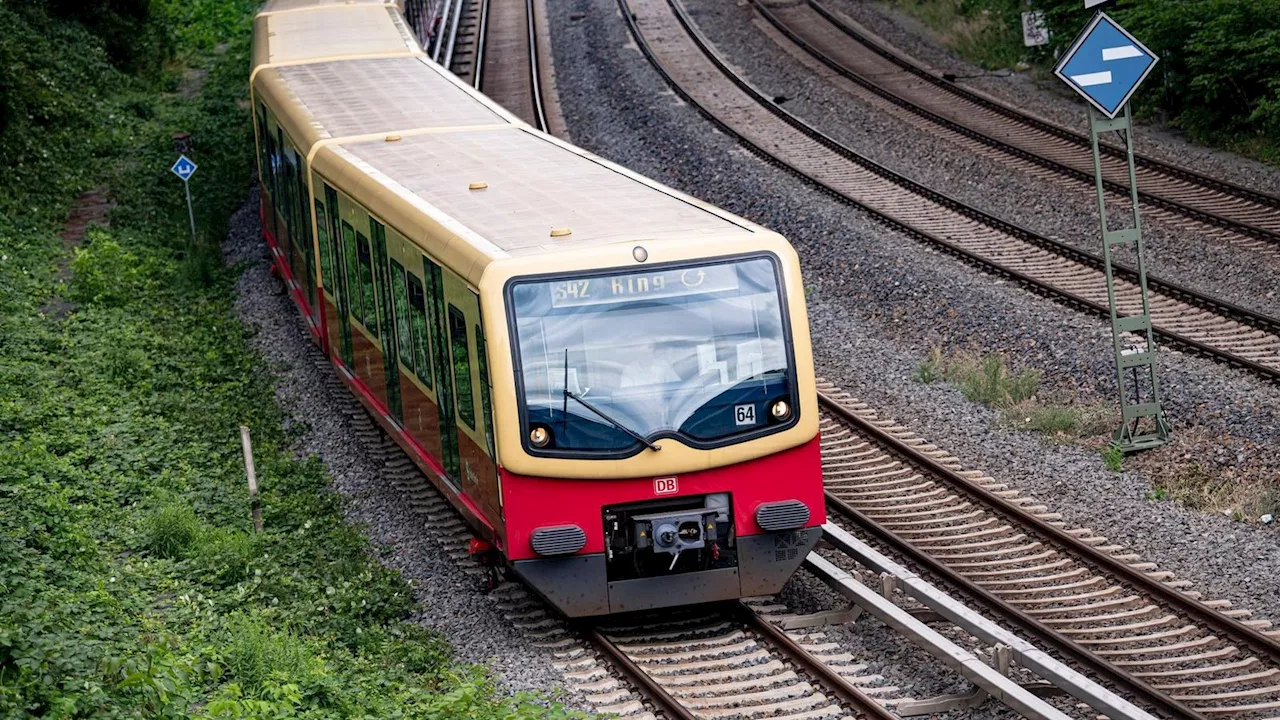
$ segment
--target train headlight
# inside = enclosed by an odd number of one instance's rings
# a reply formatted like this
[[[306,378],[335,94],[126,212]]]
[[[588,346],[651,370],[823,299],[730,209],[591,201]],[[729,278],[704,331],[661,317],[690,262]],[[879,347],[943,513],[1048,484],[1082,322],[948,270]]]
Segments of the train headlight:
[[[777,400],[771,407],[770,412],[773,419],[780,422],[787,420],[790,416],[792,411],[790,405],[784,400]]]
[[[538,448],[543,448],[550,444],[552,438],[551,433],[547,428],[540,426],[535,426],[530,432],[530,441],[532,445]]]

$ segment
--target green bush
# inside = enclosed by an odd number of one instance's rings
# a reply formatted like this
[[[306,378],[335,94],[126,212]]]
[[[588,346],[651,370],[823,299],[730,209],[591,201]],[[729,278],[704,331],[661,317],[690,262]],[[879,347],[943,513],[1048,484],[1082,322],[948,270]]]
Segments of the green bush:
[[[232,680],[237,683],[241,692],[257,698],[269,695],[271,687],[289,683],[302,685],[311,684],[323,678],[326,668],[305,640],[291,633],[272,629],[261,615],[237,614],[230,617],[222,639],[224,649],[221,654],[222,664]]]
[[[86,233],[84,246],[74,248],[71,266],[74,275],[70,290],[70,297],[80,303],[119,306],[136,297],[146,276],[138,257],[126,250],[104,230],[92,228]]]
[[[158,557],[174,559],[184,557],[197,541],[203,532],[201,522],[189,505],[176,502],[166,505],[144,516],[141,525],[142,543],[147,550]]]
[[[967,399],[992,407],[1005,408],[1021,403],[1033,397],[1038,389],[1041,375],[1038,370],[1010,371],[1003,358],[998,355],[987,355],[977,359],[961,359],[948,368],[949,377],[955,381]]]

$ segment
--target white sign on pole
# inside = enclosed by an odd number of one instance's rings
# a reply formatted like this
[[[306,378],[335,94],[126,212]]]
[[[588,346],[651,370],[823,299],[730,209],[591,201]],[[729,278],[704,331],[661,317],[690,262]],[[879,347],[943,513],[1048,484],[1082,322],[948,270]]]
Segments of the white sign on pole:
[[[1107,0],[1084,0],[1084,6],[1086,10],[1102,4],[1109,1]]]
[[[1046,25],[1043,11],[1028,11],[1021,14],[1025,47],[1032,47],[1047,45],[1049,39],[1049,32]]]

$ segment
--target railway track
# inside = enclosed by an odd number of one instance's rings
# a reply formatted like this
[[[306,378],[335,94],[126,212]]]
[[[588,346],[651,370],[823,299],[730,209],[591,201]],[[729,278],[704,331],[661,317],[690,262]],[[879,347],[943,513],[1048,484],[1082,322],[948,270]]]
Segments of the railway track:
[[[670,720],[752,717],[840,718],[853,717],[887,720],[897,717],[875,698],[891,698],[896,688],[882,685],[880,679],[818,631],[793,634],[779,630],[767,617],[786,609],[763,600],[752,600],[730,609],[687,610],[587,629],[587,636],[659,704],[659,710]]]
[[[1189,586],[1088,529],[1066,530],[1055,514],[982,473],[964,469],[958,460],[828,384],[820,382],[822,449],[829,507],[858,534],[872,537],[1037,641],[1176,718],[1280,718],[1280,634],[1225,601],[1202,600]]]
[[[877,164],[799,120],[760,93],[723,62],[690,20],[678,0],[617,0],[638,45],[671,87],[727,133],[766,159],[806,179],[837,198],[866,209],[902,231],[987,270],[1016,279],[1042,293],[1103,316],[1110,316],[1101,259],[1007,222],[930,189]],[[1151,317],[1155,331],[1161,336],[1185,348],[1252,371],[1273,380],[1280,380],[1280,321],[1149,276]],[[1117,270],[1116,293],[1121,317],[1140,312],[1140,293],[1136,273],[1124,266]]]
[[[1076,181],[1083,188],[1092,193],[1095,182],[1089,138],[1042,120],[944,80],[875,42],[816,0],[784,3],[750,0],[756,11],[788,40],[838,76],[852,82],[851,91],[879,99],[931,130],[969,141],[965,145],[983,154]],[[1139,195],[1143,204],[1168,223],[1216,240],[1230,241],[1254,251],[1280,258],[1280,199],[1160,161],[1141,156],[1138,160]],[[1124,152],[1106,145],[1101,162],[1107,189],[1126,204],[1129,200],[1128,173]]]
[[[939,700],[912,701],[827,636],[810,616],[797,616],[771,598],[752,598],[741,602],[689,608],[591,622],[565,620],[517,582],[500,581],[494,570],[479,563],[469,550],[473,531],[401,448],[386,435],[339,381],[327,359],[309,346],[307,359],[323,373],[326,392],[349,424],[355,439],[381,469],[388,484],[398,489],[447,556],[478,583],[495,584],[488,598],[502,617],[532,645],[547,652],[569,688],[586,699],[597,711],[635,720],[702,718],[708,720],[771,718],[870,718],[888,720],[898,717],[891,709],[904,703],[931,705]],[[1039,720],[1066,720],[1064,716],[966,650],[952,645],[900,610],[897,623],[889,612],[865,607],[988,693],[1024,715]],[[1074,694],[1104,707],[1128,706],[1094,685],[1072,681]],[[810,570],[834,586],[846,574],[834,569],[828,577],[810,561]],[[860,590],[883,605],[892,604],[854,580]]]
[[[447,46],[453,48],[448,65],[450,71],[500,104],[525,122],[542,131],[549,131],[548,112],[542,90],[544,72],[539,45],[538,19],[539,15],[535,0],[461,0],[455,37]]]

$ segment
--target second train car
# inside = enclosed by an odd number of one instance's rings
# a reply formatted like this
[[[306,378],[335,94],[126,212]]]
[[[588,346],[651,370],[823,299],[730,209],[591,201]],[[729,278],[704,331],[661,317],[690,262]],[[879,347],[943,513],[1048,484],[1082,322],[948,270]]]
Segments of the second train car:
[[[256,18],[252,95],[260,170],[263,233],[308,325],[344,383],[516,574],[568,616],[600,615],[778,592],[817,541],[825,520],[814,374],[798,256],[783,237],[531,128],[427,59],[394,3],[272,0]]]

